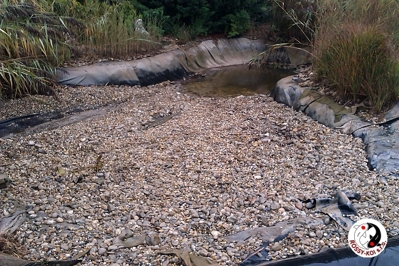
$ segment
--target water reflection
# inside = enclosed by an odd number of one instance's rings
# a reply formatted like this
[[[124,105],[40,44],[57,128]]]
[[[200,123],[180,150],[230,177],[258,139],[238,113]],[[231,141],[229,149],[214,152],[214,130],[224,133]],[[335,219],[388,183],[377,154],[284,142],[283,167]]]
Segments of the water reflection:
[[[235,66],[213,69],[208,70],[205,74],[205,77],[198,77],[186,80],[187,81],[182,82],[183,86],[183,92],[194,94],[207,97],[225,97],[242,95],[267,94],[273,89],[278,80],[287,76],[292,75],[293,71],[284,70],[257,68],[248,69],[248,66],[244,65]]]

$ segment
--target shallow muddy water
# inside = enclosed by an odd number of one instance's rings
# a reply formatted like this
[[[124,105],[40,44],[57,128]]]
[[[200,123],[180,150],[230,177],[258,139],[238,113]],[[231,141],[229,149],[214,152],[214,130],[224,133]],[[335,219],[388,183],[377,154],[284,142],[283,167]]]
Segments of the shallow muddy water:
[[[241,65],[239,66],[235,66],[211,69],[205,72],[204,75],[197,76],[186,80],[182,82],[183,88],[183,92],[205,97],[226,97],[242,95],[246,96],[258,94],[269,94],[279,80],[293,74],[293,70],[284,70],[265,68],[255,68],[249,69],[247,65]]]

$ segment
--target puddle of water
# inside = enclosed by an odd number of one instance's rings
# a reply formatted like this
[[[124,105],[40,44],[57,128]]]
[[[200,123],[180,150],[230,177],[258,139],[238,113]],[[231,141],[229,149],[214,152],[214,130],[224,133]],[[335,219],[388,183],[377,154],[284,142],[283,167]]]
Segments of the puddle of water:
[[[278,81],[283,78],[293,74],[293,70],[285,70],[257,68],[248,69],[248,65],[240,65],[238,66],[234,66],[221,68],[211,69],[206,72],[204,77],[196,77],[182,82],[183,87],[182,91],[186,93],[198,95],[204,97],[226,97],[242,95],[246,96],[258,94],[269,94]]]

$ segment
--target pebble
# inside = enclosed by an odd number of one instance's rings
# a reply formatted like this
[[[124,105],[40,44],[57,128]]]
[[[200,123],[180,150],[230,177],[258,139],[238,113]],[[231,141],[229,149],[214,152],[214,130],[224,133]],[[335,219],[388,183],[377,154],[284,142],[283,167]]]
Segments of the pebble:
[[[278,251],[282,249],[282,245],[281,244],[277,242],[278,243],[274,243],[271,248],[273,251]]]
[[[54,225],[56,223],[55,220],[51,219],[49,219],[44,222],[49,225]]]
[[[98,251],[99,256],[100,255],[104,255],[105,254],[107,250],[104,248],[99,248]]]
[[[276,210],[280,208],[280,205],[276,202],[272,202],[270,206],[270,207],[272,210]]]
[[[397,195],[398,180],[386,176],[387,184],[378,182],[378,174],[368,170],[366,156],[362,142],[342,133],[319,124],[305,115],[273,101],[270,97],[262,95],[222,98],[202,98],[184,93],[178,94],[181,84],[165,82],[154,86],[143,87],[113,86],[71,88],[62,86],[58,88],[60,100],[49,105],[37,104],[35,110],[35,97],[42,103],[45,96],[30,97],[24,108],[9,107],[0,109],[1,117],[24,115],[37,112],[106,106],[105,112],[84,121],[48,130],[32,130],[27,134],[15,134],[6,139],[0,139],[1,169],[13,182],[0,197],[3,212],[12,213],[16,199],[33,208],[27,213],[33,220],[22,225],[14,234],[19,243],[25,243],[29,252],[22,258],[34,261],[63,258],[67,253],[74,257],[84,247],[91,248],[80,265],[161,265],[166,261],[172,265],[179,263],[176,257],[158,254],[159,250],[190,249],[196,254],[212,259],[221,265],[238,265],[246,256],[262,246],[262,240],[252,236],[242,245],[226,242],[225,237],[245,230],[274,225],[279,221],[307,217],[319,218],[323,224],[299,227],[285,239],[270,245],[269,258],[280,259],[290,254],[315,253],[325,247],[347,246],[346,232],[338,230],[336,223],[327,216],[306,207],[302,200],[334,195],[337,189],[355,190],[361,194],[359,216],[378,218],[392,232],[396,232],[397,213],[393,208],[399,201],[391,195]],[[142,236],[146,240],[129,248],[120,248],[112,242],[125,229],[131,230],[134,239]],[[172,118],[162,124],[153,124],[157,117],[165,117],[171,113]],[[30,146],[40,147],[47,153],[40,153]],[[64,175],[58,175],[58,169],[63,169]],[[380,195],[376,202],[373,195]],[[367,185],[358,185],[367,180]],[[154,126],[144,128],[143,124]]]
[[[113,251],[118,249],[118,246],[114,245],[112,245],[108,247],[109,252],[110,251]]]
[[[214,239],[218,239],[218,238],[220,234],[220,232],[216,231],[212,231],[211,233]]]

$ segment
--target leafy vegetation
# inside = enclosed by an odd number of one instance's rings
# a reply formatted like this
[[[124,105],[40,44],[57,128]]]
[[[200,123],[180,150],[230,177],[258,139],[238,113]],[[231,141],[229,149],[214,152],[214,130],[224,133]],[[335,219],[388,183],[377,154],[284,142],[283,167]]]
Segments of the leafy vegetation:
[[[132,57],[139,52],[144,51],[148,51],[157,48],[162,34],[161,21],[151,14],[153,13],[148,13],[144,22],[145,27],[149,34],[147,35],[135,31],[135,23],[137,19],[142,18],[137,12],[135,6],[128,1],[120,1],[115,4],[108,4],[104,2],[93,0],[87,0],[82,4],[76,0],[61,0],[51,2],[51,10],[60,16],[68,16],[73,17],[84,23],[85,28],[74,41],[76,46],[81,46],[86,54],[94,53],[98,56],[115,57],[119,58],[125,56]]]
[[[313,43],[314,49],[314,68],[319,79],[325,80],[343,99],[354,103],[366,100],[374,112],[380,112],[398,100],[399,92],[399,67],[398,63],[399,47],[399,18],[398,14],[399,6],[399,0],[374,0],[340,1],[324,0],[319,3],[317,14],[317,27],[315,31]]]
[[[12,0],[3,1],[0,6],[0,97],[21,97],[28,94],[44,93],[48,94],[52,93],[52,88],[55,72],[55,68],[70,60],[72,56],[80,56],[83,51],[86,55],[91,53],[97,56],[118,57],[133,56],[139,52],[148,51],[155,48],[162,33],[161,26],[158,21],[147,16],[146,28],[149,34],[142,34],[135,31],[135,21],[140,17],[136,12],[133,6],[127,1],[114,4],[109,4],[94,0],[86,0],[83,4],[76,0],[65,0],[55,1],[45,0],[27,1]]]
[[[264,0],[233,0],[229,1],[211,0],[193,0],[189,1],[183,0],[174,0],[170,1],[164,0],[138,0],[132,2],[139,11],[144,14],[156,10],[162,10],[162,14],[165,22],[164,28],[167,34],[188,36],[192,38],[202,35],[217,33],[224,33],[230,37],[239,36],[246,32],[254,22],[263,22],[269,17],[269,11],[267,4]]]
[[[342,102],[358,103],[363,102],[369,105],[372,110],[377,113],[382,111],[398,100],[399,92],[399,67],[398,63],[399,47],[399,18],[398,14],[399,0],[364,0],[350,1],[328,0],[311,1],[307,0],[291,1],[272,0],[278,9],[273,9],[274,23],[275,30],[286,32],[289,35],[279,34],[280,41],[286,41],[290,39],[299,44],[305,42],[312,47],[313,69],[319,81],[323,81],[336,91]]]
[[[66,20],[65,21],[53,15],[40,10],[34,5],[30,3],[4,2],[0,6],[0,80],[0,96],[16,97],[20,97],[27,94],[42,93],[51,93],[51,85],[54,73],[54,67],[59,65],[69,58],[69,49],[65,43],[63,43],[64,34],[72,34],[65,26]],[[79,25],[78,22],[72,19],[67,19],[72,24]]]

